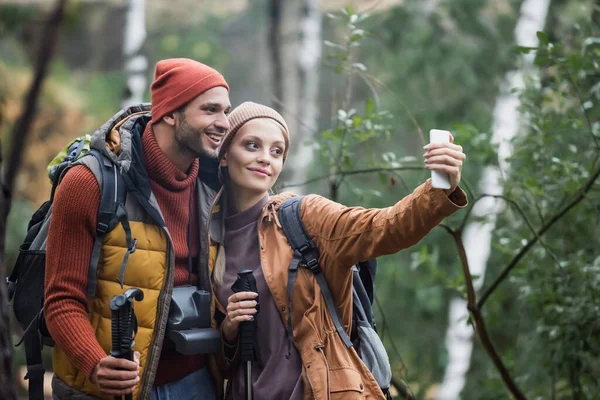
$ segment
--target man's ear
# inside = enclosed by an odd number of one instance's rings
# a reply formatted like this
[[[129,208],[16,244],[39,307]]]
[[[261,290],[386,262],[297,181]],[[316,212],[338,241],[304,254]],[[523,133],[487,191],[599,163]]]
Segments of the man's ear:
[[[227,157],[227,153],[225,153],[220,161],[220,166],[223,167],[228,167]]]
[[[168,113],[163,116],[162,119],[165,122],[169,125],[171,126],[175,126],[175,116],[176,112],[174,111],[169,113]]]

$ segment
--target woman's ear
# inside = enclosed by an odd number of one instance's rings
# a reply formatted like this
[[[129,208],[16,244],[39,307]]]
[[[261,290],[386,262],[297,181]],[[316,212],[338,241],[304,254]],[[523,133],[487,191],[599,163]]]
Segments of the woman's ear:
[[[226,167],[228,166],[227,159],[227,153],[225,153],[220,161],[220,166],[222,167]]]

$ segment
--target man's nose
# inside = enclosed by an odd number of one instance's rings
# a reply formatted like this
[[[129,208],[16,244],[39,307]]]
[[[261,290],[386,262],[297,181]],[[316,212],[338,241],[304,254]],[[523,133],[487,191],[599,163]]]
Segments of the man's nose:
[[[224,115],[220,117],[215,121],[214,126],[222,133],[224,133],[229,129],[230,125],[226,115],[222,114]]]

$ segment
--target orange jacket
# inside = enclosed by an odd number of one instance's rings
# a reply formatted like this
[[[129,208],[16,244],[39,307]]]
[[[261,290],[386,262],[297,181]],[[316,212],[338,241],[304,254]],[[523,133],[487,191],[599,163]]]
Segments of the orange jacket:
[[[315,242],[320,251],[320,263],[348,335],[352,324],[352,266],[360,261],[394,253],[414,245],[445,218],[467,204],[466,194],[459,188],[449,197],[441,190],[431,188],[429,180],[392,207],[381,209],[365,209],[361,207],[347,207],[317,195],[306,196],[301,205],[301,216],[308,234]],[[345,347],[335,329],[313,273],[305,268],[300,268],[294,285],[292,303],[292,318],[294,343],[302,358],[305,399],[385,399],[372,375],[362,362],[354,349]],[[288,267],[292,259],[292,251],[279,224],[277,213],[282,202],[295,195],[288,193],[273,196],[265,206],[258,224],[258,231],[263,273],[284,325],[288,324],[287,295]],[[235,358],[222,364],[226,370],[237,362]]]

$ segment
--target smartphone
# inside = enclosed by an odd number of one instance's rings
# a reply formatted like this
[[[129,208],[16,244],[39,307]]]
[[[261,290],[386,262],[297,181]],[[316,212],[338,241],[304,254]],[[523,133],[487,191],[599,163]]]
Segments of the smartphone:
[[[440,189],[450,189],[451,186],[448,174],[443,172],[437,171],[431,171],[432,187]],[[431,129],[430,132],[430,143],[446,143],[450,142],[450,132],[445,130]]]

